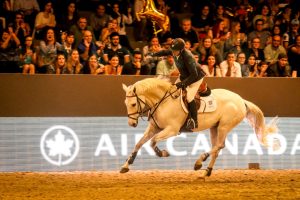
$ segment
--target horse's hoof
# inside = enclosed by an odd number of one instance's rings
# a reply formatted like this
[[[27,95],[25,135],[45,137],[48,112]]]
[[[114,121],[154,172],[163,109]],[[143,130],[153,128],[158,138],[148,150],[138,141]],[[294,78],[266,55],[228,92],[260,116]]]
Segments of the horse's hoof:
[[[120,173],[127,173],[129,170],[129,168],[126,168],[122,167],[120,171]]]
[[[169,157],[171,155],[167,152],[169,151],[164,150],[160,151],[162,152],[162,157]]]
[[[195,172],[196,171],[201,169],[202,168],[202,164],[195,164],[194,167]]]

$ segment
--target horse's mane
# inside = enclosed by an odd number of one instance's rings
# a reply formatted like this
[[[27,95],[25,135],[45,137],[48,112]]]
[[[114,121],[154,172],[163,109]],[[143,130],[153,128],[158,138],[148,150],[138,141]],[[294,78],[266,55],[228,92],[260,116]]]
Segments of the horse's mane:
[[[164,89],[167,90],[170,88],[171,84],[171,83],[165,80],[156,78],[147,78],[142,80],[141,80],[137,82],[133,85],[136,89],[136,91],[138,94],[142,94],[148,91],[159,87]]]

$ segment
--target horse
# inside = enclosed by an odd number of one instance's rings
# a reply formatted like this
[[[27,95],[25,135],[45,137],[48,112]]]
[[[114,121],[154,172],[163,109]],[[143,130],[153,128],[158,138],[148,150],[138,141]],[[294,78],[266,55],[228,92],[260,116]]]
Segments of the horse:
[[[126,94],[125,103],[127,110],[129,126],[137,127],[139,118],[148,114],[148,125],[142,137],[135,146],[133,150],[121,168],[119,173],[125,173],[129,171],[129,165],[133,164],[139,150],[145,142],[151,139],[150,145],[158,157],[167,157],[170,155],[167,150],[162,150],[157,146],[158,142],[162,141],[174,136],[178,135],[187,118],[188,114],[184,109],[180,97],[181,91],[173,84],[165,80],[154,78],[148,78],[139,81],[129,86],[122,84],[124,90]],[[224,89],[212,89],[211,94],[216,99],[217,107],[213,112],[198,113],[198,128],[191,131],[194,132],[210,129],[211,151],[202,153],[194,165],[194,170],[200,170],[204,161],[211,155],[211,158],[206,170],[203,171],[202,177],[209,177],[221,149],[225,148],[225,140],[229,132],[245,118],[247,118],[249,123],[255,131],[258,140],[262,146],[269,147],[268,136],[277,132],[277,126],[274,120],[266,126],[264,115],[260,108],[253,103],[244,99],[239,95],[231,91]]]

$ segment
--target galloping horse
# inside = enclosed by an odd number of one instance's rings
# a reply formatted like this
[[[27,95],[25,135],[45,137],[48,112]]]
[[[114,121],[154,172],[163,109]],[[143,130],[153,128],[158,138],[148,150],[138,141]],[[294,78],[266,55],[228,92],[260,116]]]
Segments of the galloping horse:
[[[133,163],[138,151],[144,143],[151,139],[151,146],[158,157],[166,157],[170,154],[165,150],[159,150],[157,143],[170,137],[177,136],[186,119],[188,114],[185,112],[181,103],[180,92],[174,85],[167,81],[155,78],[149,78],[137,82],[133,85],[127,86],[123,84],[123,88],[126,93],[125,103],[127,108],[128,118],[128,124],[133,127],[137,127],[139,117],[148,112],[149,123],[145,131],[143,136],[135,146],[132,152],[120,170],[121,174],[129,171],[129,165]],[[246,117],[253,128],[260,143],[264,146],[268,146],[267,136],[277,130],[276,123],[269,125],[265,125],[265,120],[262,111],[254,104],[242,98],[237,94],[224,89],[213,89],[212,94],[216,100],[217,106],[216,111],[205,113],[198,113],[198,121],[199,127],[192,132],[210,129],[211,147],[211,151],[202,153],[194,166],[195,171],[202,168],[202,163],[211,155],[211,159],[207,168],[201,176],[210,176],[217,157],[221,149],[225,148],[225,140],[228,133]]]

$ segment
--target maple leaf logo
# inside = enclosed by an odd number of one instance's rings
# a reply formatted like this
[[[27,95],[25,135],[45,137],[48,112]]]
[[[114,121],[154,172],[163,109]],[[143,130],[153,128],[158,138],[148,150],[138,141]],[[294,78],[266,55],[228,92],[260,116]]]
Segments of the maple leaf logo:
[[[58,163],[60,163],[61,165],[63,155],[64,156],[69,157],[71,156],[71,148],[73,147],[74,143],[74,141],[69,139],[65,140],[65,136],[66,135],[62,134],[61,130],[59,130],[54,137],[54,141],[53,139],[50,139],[46,141],[46,147],[50,148],[49,149],[49,156],[58,156]]]

